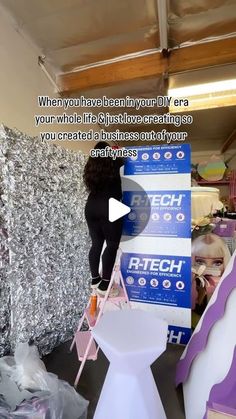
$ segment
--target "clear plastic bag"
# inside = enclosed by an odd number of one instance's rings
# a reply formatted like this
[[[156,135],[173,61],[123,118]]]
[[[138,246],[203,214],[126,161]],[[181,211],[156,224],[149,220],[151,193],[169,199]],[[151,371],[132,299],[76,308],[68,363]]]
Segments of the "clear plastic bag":
[[[37,347],[33,346],[30,346],[26,343],[21,343],[17,345],[15,352],[14,357],[7,356],[0,359],[0,372],[2,371],[8,374],[11,379],[21,388],[35,390],[48,390],[49,384],[47,381],[47,372],[43,362],[40,359]]]
[[[23,402],[18,406],[14,412],[11,411],[5,407],[5,409],[0,407],[0,419],[10,419],[64,419],[64,414],[62,408],[61,403],[57,395],[48,394],[46,397],[45,392],[42,392],[42,397],[39,396]],[[84,417],[81,415],[80,419]]]
[[[81,396],[66,382],[58,379],[56,375],[47,372],[43,363],[40,359],[38,351],[35,346],[30,346],[26,343],[22,343],[17,346],[14,357],[5,357],[0,360],[0,375],[2,371],[6,374],[22,389],[37,391],[37,398],[34,398],[34,393],[32,393],[32,399],[24,401],[14,412],[7,411],[6,407],[0,406],[0,419],[11,419],[18,418],[23,419],[86,419],[87,413],[88,401]],[[45,396],[45,390],[47,393]]]

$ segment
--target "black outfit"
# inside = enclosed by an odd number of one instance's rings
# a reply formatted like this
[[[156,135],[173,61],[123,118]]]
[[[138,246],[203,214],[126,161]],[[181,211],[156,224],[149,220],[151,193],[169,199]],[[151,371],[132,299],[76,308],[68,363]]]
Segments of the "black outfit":
[[[122,232],[122,219],[119,219],[114,222],[110,222],[108,218],[108,212],[109,198],[113,197],[118,200],[122,199],[121,181],[119,173],[119,169],[123,164],[122,160],[114,162],[117,173],[114,178],[108,181],[96,192],[90,192],[85,208],[85,215],[92,241],[92,245],[89,254],[89,261],[92,278],[95,278],[99,276],[99,263],[104,241],[106,241],[106,247],[102,255],[102,278],[106,280],[110,280],[118,249]]]

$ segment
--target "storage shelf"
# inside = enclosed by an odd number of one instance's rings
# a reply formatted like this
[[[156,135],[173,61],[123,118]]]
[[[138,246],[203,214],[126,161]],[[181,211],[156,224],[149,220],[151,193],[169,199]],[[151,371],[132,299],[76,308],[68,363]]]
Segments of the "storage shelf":
[[[209,181],[201,180],[203,181],[198,181],[196,182],[200,185],[227,185],[231,182],[228,180],[213,181]]]

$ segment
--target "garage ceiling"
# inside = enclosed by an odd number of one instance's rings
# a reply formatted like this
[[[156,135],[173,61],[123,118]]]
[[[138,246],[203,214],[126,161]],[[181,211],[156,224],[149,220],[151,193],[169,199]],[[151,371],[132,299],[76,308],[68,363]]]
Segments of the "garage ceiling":
[[[166,20],[167,34],[167,47],[170,53],[170,58],[164,57],[161,51],[163,47],[159,29],[158,8],[158,0],[16,0],[0,0],[0,4],[9,12],[14,19],[17,30],[29,37],[40,49],[45,58],[45,64],[57,81],[61,80],[60,75],[76,78],[76,88],[67,88],[67,95],[79,96],[82,92],[86,97],[100,97],[104,95],[111,97],[131,96],[136,97],[154,97],[166,91],[168,77],[170,86],[174,87],[236,77],[236,50],[233,43],[236,39],[236,0],[167,0],[167,16]],[[225,106],[223,107],[192,112],[194,123],[188,129],[189,138],[194,150],[219,149],[236,126],[236,106]],[[120,130],[135,130],[130,126],[126,127],[118,126]],[[212,56],[207,60],[208,55],[211,55],[211,44],[213,49]],[[149,128],[158,130],[157,126]],[[166,0],[161,0],[162,6]],[[214,51],[214,45],[219,46]],[[136,130],[144,129],[139,126]],[[84,84],[80,85],[82,79]]]

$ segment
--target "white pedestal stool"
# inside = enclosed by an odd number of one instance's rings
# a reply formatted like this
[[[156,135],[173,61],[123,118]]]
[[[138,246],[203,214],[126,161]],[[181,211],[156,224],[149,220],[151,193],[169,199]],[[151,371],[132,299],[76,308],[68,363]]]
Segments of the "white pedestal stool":
[[[167,323],[157,318],[155,314],[136,309],[129,310],[111,311],[106,312],[92,331],[92,335],[110,362],[109,367],[95,413],[94,419],[167,419],[164,410],[151,370],[150,366],[160,355],[166,348],[167,336]]]

